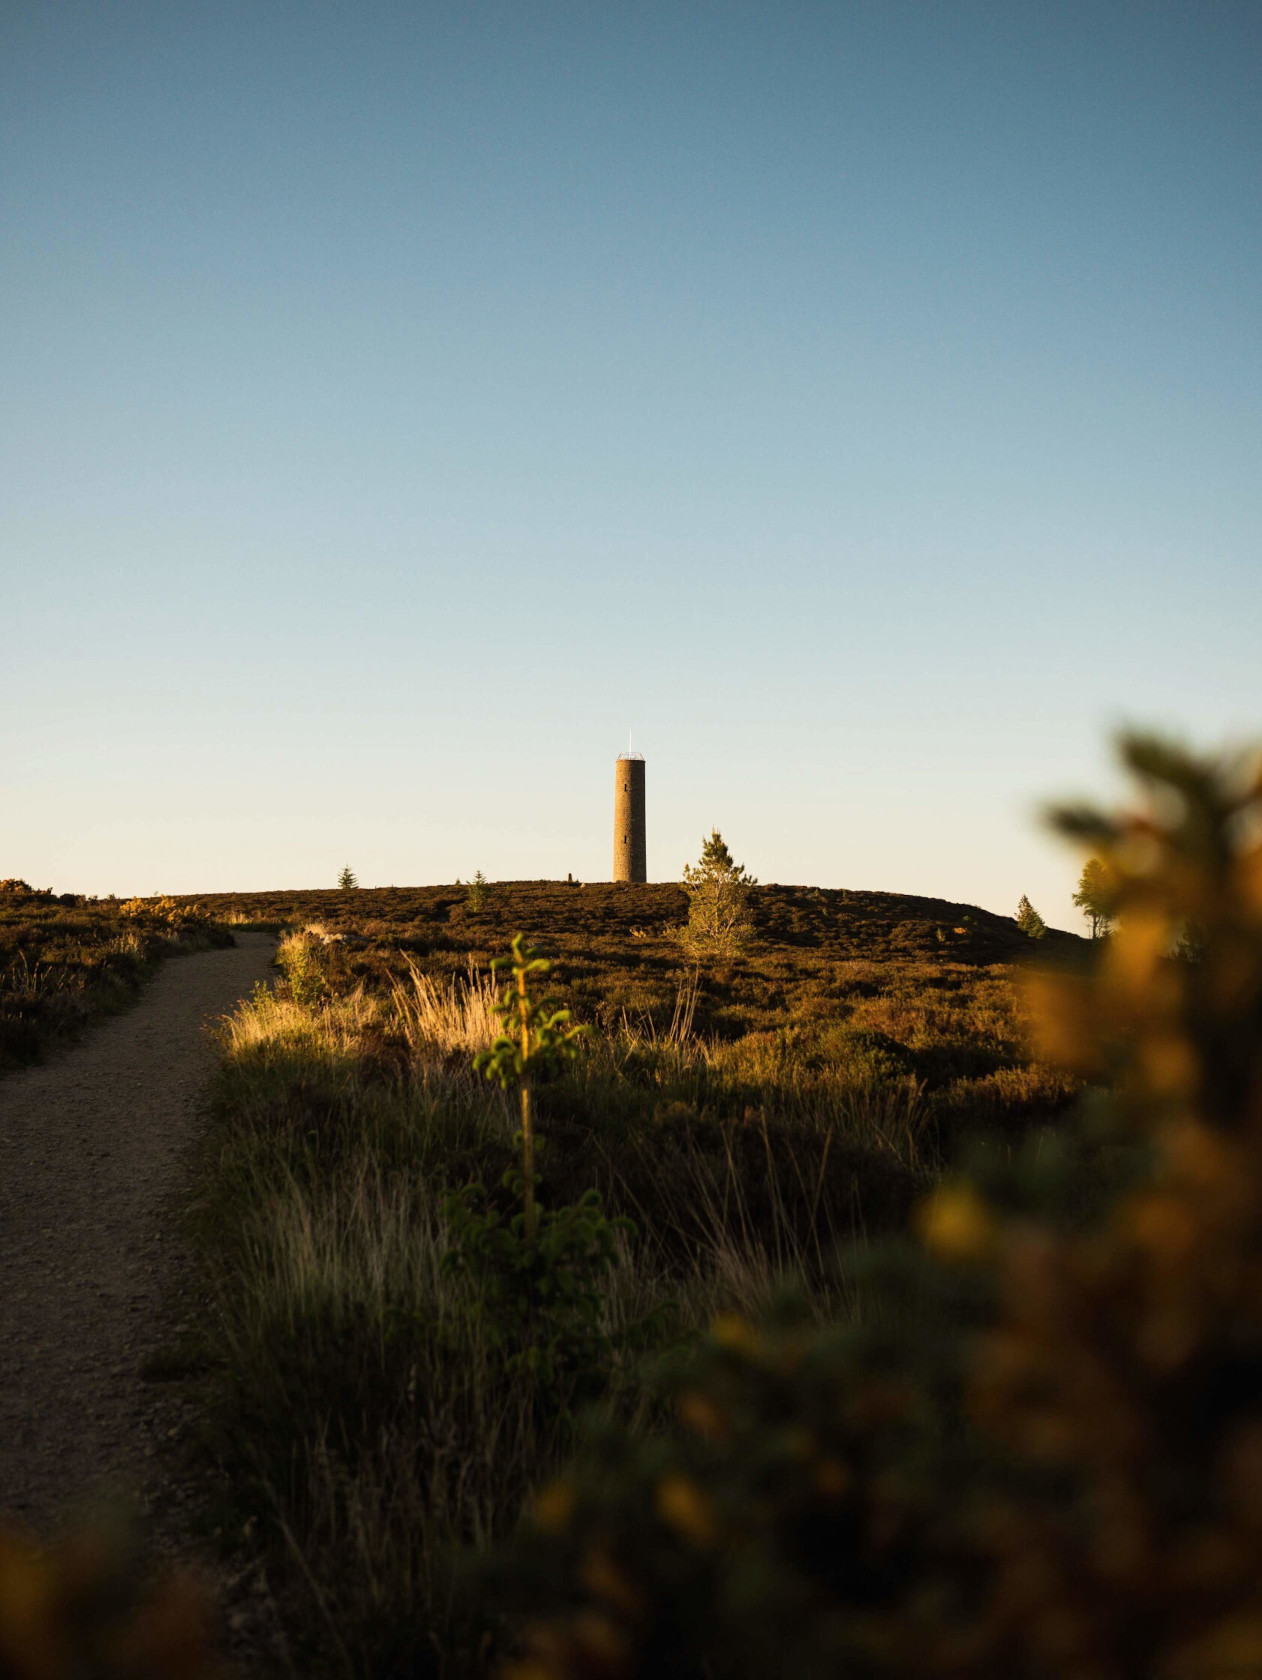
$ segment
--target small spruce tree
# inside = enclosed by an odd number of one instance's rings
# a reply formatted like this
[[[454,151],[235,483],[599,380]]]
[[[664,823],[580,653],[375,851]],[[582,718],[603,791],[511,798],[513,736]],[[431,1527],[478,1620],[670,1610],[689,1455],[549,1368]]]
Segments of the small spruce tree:
[[[475,914],[479,913],[484,906],[488,894],[489,884],[480,868],[466,886],[466,902],[470,911]]]
[[[689,897],[689,922],[679,933],[686,953],[695,957],[732,957],[752,935],[749,907],[750,889],[758,883],[741,865],[736,864],[720,833],[715,829],[704,843],[698,864],[684,866],[683,883]]]
[[[1047,928],[1043,919],[1030,902],[1027,896],[1023,894],[1018,905],[1015,918],[1018,928],[1031,939],[1041,939],[1046,936]]]
[[[342,868],[338,878],[338,887],[343,890],[352,890],[358,888],[358,879],[348,864]]]

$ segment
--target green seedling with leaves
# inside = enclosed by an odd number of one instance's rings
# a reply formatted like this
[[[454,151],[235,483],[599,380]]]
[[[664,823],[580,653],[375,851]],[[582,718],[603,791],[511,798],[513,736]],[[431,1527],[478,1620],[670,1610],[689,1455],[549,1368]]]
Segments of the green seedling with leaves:
[[[618,1350],[644,1345],[660,1332],[659,1313],[620,1330],[616,1343],[602,1326],[604,1280],[618,1262],[618,1237],[635,1232],[631,1221],[606,1216],[599,1191],[590,1188],[573,1204],[540,1211],[536,1201],[532,1084],[554,1074],[576,1057],[589,1028],[573,1024],[569,1013],[552,998],[531,996],[531,976],[546,977],[553,966],[519,935],[513,940],[511,957],[495,963],[513,972],[496,1009],[505,1031],[473,1060],[476,1069],[506,1090],[517,1088],[521,1107],[521,1162],[504,1173],[502,1184],[522,1210],[505,1217],[478,1183],[445,1197],[444,1210],[452,1241],[443,1263],[446,1272],[467,1277],[480,1290],[480,1309],[489,1342],[513,1373],[528,1375],[552,1411],[568,1414],[573,1405],[602,1393]]]
[[[553,965],[519,934],[513,938],[511,958],[494,960],[492,969],[511,967],[513,978],[504,989],[496,1011],[505,1029],[489,1048],[475,1056],[474,1067],[505,1090],[517,1087],[520,1101],[523,1198],[526,1238],[534,1240],[536,1223],[532,1085],[538,1078],[551,1076],[577,1056],[581,1041],[591,1029],[572,1023],[570,1010],[558,1007],[556,998],[533,999],[527,986],[531,976],[547,977]]]

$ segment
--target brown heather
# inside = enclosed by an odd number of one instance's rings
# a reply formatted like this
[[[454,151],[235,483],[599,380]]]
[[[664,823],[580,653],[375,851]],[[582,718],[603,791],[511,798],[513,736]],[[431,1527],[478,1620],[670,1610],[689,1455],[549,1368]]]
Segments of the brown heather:
[[[491,882],[471,906],[466,887],[209,896],[209,912],[282,931],[279,989],[243,1006],[226,1030],[200,1236],[218,1309],[206,1339],[208,1458],[222,1532],[269,1575],[299,1664],[354,1675],[486,1673],[505,1637],[495,1595],[470,1585],[469,1558],[487,1557],[511,1537],[525,1502],[575,1451],[574,1417],[541,1400],[492,1334],[476,1287],[446,1266],[445,1193],[478,1180],[507,1218],[515,1203],[498,1181],[514,1163],[515,1104],[470,1067],[496,1030],[487,966],[521,929],[558,961],[548,989],[597,1031],[575,1065],[535,1090],[543,1208],[568,1206],[596,1188],[610,1216],[633,1220],[604,1289],[605,1417],[648,1428],[661,1409],[644,1380],[644,1358],[692,1339],[721,1312],[760,1317],[787,1289],[799,1292],[811,1321],[849,1320],[865,1309],[839,1257],[863,1253],[873,1232],[896,1227],[938,1177],[959,1133],[978,1124],[1014,1139],[1053,1119],[1078,1087],[1025,1049],[1012,965],[1031,951],[1010,921],[958,905],[905,897],[772,886],[752,890],[755,937],[740,955],[706,970],[686,961],[676,935],[689,906],[676,886]],[[1085,942],[1059,937],[1070,959]]]

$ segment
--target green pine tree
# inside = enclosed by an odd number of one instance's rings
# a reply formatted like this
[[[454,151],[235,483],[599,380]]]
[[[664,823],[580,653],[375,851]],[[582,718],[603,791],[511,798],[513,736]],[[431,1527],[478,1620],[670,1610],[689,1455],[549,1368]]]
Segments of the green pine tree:
[[[1042,917],[1032,905],[1027,896],[1023,894],[1018,905],[1015,918],[1018,928],[1031,939],[1043,939],[1047,933],[1047,927]]]
[[[758,883],[741,865],[736,864],[720,833],[715,829],[704,843],[698,864],[684,866],[683,883],[689,896],[689,914],[687,926],[679,932],[686,952],[695,958],[733,956],[753,935],[749,907],[750,890]]]

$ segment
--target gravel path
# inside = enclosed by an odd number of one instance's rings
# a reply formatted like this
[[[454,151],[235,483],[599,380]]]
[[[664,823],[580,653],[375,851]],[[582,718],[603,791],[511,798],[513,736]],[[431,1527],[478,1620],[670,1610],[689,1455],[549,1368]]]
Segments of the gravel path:
[[[188,1185],[192,1149],[198,1134],[198,1101],[215,1062],[204,1028],[267,975],[276,944],[267,934],[240,932],[237,947],[166,960],[135,1007],[95,1028],[86,1039],[48,1064],[0,1079],[0,1509],[31,1531],[50,1533],[75,1506],[109,1488],[135,1493],[156,1514],[162,1496],[157,1467],[161,1445],[181,1432],[179,1405],[163,1385],[140,1380],[144,1359],[180,1329],[178,1299],[187,1259],[179,1241],[178,1202]]]

